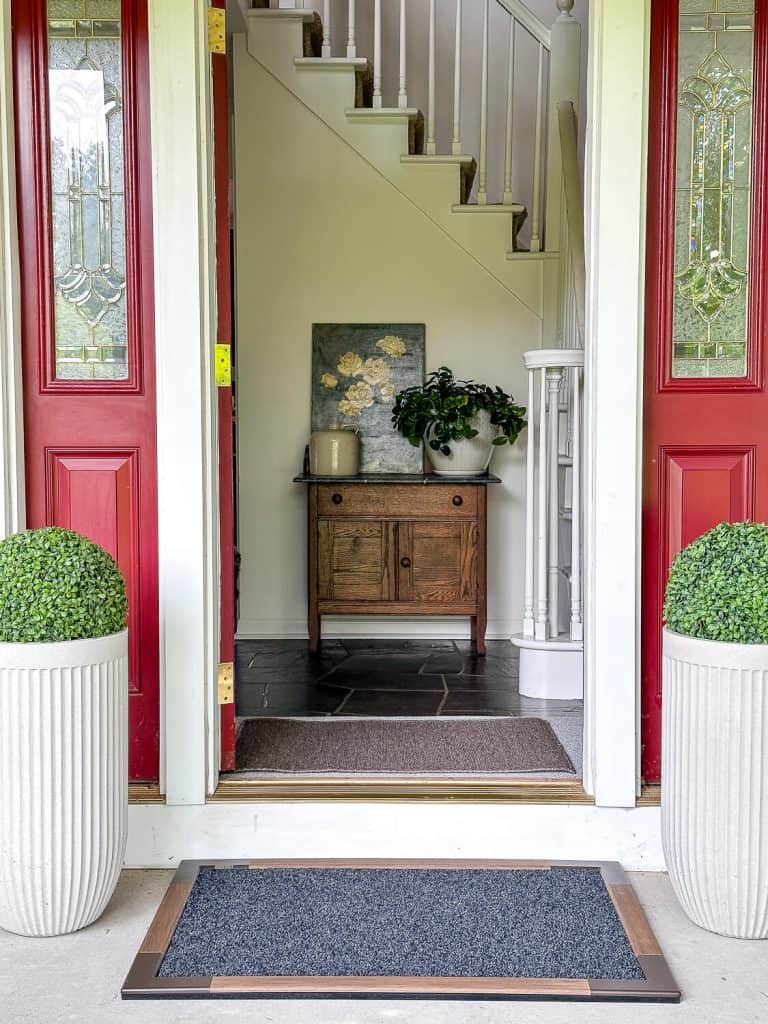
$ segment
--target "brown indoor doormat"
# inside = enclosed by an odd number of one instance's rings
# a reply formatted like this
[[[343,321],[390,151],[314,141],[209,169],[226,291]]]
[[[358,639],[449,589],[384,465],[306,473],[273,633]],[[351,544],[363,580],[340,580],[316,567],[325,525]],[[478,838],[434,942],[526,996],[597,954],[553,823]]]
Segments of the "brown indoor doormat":
[[[576,774],[572,762],[547,721],[536,718],[512,718],[445,720],[401,720],[383,719],[323,720],[315,721],[270,718],[246,720],[239,734],[237,744],[237,765],[239,771],[276,771],[306,773],[508,773],[553,772]]]

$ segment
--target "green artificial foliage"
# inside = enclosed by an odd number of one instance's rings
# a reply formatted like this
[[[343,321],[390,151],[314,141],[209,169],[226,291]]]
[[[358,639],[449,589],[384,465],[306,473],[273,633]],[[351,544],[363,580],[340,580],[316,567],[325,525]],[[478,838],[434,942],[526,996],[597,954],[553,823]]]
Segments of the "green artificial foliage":
[[[0,642],[57,642],[105,636],[122,630],[126,624],[127,600],[123,577],[112,557],[99,546],[75,532],[56,527],[21,532],[0,542]]]
[[[442,367],[429,375],[424,385],[405,389],[396,396],[392,417],[393,424],[413,446],[418,447],[426,435],[430,448],[447,456],[451,454],[450,442],[474,438],[478,432],[472,425],[471,421],[477,413],[484,410],[490,413],[491,423],[497,427],[498,434],[493,441],[494,445],[512,444],[525,426],[525,408],[515,404],[513,397],[499,388],[456,379],[449,368]]]
[[[677,633],[698,638],[746,644],[768,644],[768,524],[745,523],[721,523],[691,543],[679,553],[671,569],[666,590],[664,616],[666,627]]]

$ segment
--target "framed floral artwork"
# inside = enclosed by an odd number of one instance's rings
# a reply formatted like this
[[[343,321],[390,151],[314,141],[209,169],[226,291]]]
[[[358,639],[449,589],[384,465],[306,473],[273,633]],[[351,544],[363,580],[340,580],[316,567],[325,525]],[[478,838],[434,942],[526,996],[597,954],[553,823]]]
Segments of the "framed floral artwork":
[[[391,418],[395,394],[404,388],[422,384],[424,380],[425,358],[425,324],[314,324],[312,330],[312,396],[311,425],[313,431],[343,427],[357,429],[361,444],[361,473],[421,473],[424,466],[421,448],[415,448],[392,427]]]

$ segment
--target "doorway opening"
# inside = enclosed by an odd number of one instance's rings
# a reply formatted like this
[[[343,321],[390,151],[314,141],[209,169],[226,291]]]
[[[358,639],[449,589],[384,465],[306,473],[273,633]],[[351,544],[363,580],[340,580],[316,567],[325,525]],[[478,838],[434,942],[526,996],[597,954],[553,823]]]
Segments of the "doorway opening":
[[[556,665],[582,661],[580,610],[573,581],[580,508],[578,414],[580,371],[574,362],[525,364],[528,349],[578,348],[578,305],[573,290],[560,143],[554,25],[557,10],[533,1],[522,18],[500,2],[409,20],[387,4],[378,22],[374,3],[314,3],[278,10],[231,2],[227,103],[218,119],[217,157],[224,138],[229,142],[232,192],[234,400],[220,411],[220,428],[233,442],[220,461],[235,482],[233,565],[235,704],[223,714],[222,767],[231,783],[329,775],[481,776],[541,783],[578,782],[582,773],[583,700],[580,692],[545,686],[533,696],[520,686],[521,663],[551,652]],[[314,547],[305,486],[294,481],[306,471],[305,448],[311,429],[313,326],[425,324],[427,371],[447,364],[460,376],[499,385],[529,407],[530,439],[496,451],[492,469],[503,482],[488,495],[487,548],[472,547],[447,513],[432,516],[421,535],[417,508],[365,510],[341,522],[341,540],[327,548],[332,585],[319,650],[307,638],[307,563],[322,557]],[[485,654],[445,574],[454,546],[459,573],[463,551],[487,566],[487,637]],[[359,387],[362,410],[383,384],[344,365],[341,357],[332,390]],[[402,749],[423,752],[437,735],[434,762],[443,744],[456,751],[455,763],[431,771],[416,755],[406,764]],[[528,751],[503,770],[491,756],[478,765],[477,744]],[[427,616],[416,605],[415,568],[440,613]],[[577,42],[575,106],[585,55]],[[381,760],[371,765],[371,743],[380,744]],[[542,535],[532,529],[537,515],[545,519]],[[392,589],[370,597],[371,584]],[[586,17],[585,3],[567,16]]]

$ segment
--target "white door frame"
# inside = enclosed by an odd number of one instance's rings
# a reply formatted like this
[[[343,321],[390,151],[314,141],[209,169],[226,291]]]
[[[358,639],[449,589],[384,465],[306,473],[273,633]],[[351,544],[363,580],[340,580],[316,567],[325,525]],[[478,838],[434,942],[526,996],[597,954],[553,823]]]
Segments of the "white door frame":
[[[219,570],[216,394],[211,361],[216,319],[210,60],[206,46],[207,0],[149,0],[153,147],[161,651],[161,773],[168,804],[201,805],[218,780],[219,718],[215,684],[218,653]],[[586,363],[587,507],[586,511],[585,786],[602,806],[633,807],[637,786],[639,557],[642,351],[647,65],[650,0],[592,0],[590,14],[590,77],[588,109],[586,187],[588,273]],[[0,382],[4,412],[0,421],[0,529],[6,533],[23,527],[23,461],[20,424],[21,383],[10,52],[10,0],[0,0],[0,43],[4,72],[0,101],[0,307]]]
[[[154,208],[155,338],[156,343],[161,715],[161,784],[168,804],[200,805],[217,784],[220,759],[220,720],[216,683],[219,646],[219,583],[218,402],[212,364],[217,322],[211,66],[207,35],[207,0],[149,0],[149,40]]]
[[[585,786],[600,806],[632,807],[639,789],[639,651],[642,469],[642,392],[648,88],[650,37],[650,0],[590,0],[589,76],[585,197],[587,279],[585,377],[586,489],[585,644]]]

